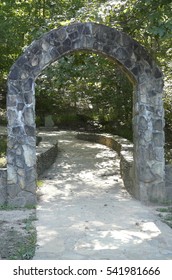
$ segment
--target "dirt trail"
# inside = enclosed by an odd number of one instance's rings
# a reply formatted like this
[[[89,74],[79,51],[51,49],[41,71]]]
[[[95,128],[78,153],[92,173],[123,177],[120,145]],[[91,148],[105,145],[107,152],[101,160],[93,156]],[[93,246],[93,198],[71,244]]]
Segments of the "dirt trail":
[[[36,223],[37,235],[37,247],[34,259],[96,259],[172,259],[172,229],[165,224],[161,222],[160,218],[156,215],[153,207],[148,207],[133,199],[125,190],[120,176],[119,167],[119,159],[115,152],[104,146],[77,140],[73,132],[54,132],[47,135],[50,140],[57,136],[59,143],[59,153],[56,161],[53,165],[42,177],[44,183],[39,192],[39,201],[37,209],[37,219]]]

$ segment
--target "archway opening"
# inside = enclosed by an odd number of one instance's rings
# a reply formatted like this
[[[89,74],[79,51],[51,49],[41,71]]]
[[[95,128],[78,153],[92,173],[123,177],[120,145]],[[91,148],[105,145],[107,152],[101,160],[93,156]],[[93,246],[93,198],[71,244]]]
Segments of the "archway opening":
[[[37,127],[42,126],[54,126],[60,129],[71,129],[80,131],[95,132],[105,132],[115,134],[133,141],[132,122],[133,90],[133,86],[131,82],[114,61],[112,61],[105,57],[95,53],[78,52],[65,56],[52,64],[44,70],[36,81],[36,89],[35,93],[36,99],[36,123]]]

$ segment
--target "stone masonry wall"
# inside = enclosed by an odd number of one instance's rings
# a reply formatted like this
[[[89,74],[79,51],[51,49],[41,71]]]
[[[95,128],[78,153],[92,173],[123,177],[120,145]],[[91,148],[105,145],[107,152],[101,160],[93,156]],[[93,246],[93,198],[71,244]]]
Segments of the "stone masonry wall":
[[[37,148],[37,154],[36,152],[37,160],[37,175],[38,177],[47,169],[52,165],[55,160],[56,157],[58,152],[58,143],[51,144],[46,142],[42,141],[38,147]],[[5,168],[1,168],[0,171],[0,206],[2,206],[6,204],[7,202],[7,169]],[[21,203],[21,208],[22,206],[22,201]]]
[[[50,143],[47,148],[39,147],[39,149],[37,151],[37,175],[39,176],[47,169],[53,164],[57,156],[58,150],[58,143],[51,145]]]
[[[17,60],[11,68],[8,78],[7,112],[8,120],[8,144],[7,167],[8,201],[9,205],[18,204],[20,207],[21,196],[25,202],[25,205],[33,203],[36,196],[36,136],[35,113],[35,81],[42,71],[52,63],[69,54],[80,51],[86,51],[100,54],[111,60],[123,70],[132,82],[134,91],[133,96],[133,120],[134,142],[134,184],[138,189],[139,199],[145,201],[154,200],[164,201],[165,181],[164,138],[164,114],[162,97],[163,85],[163,76],[161,71],[145,49],[141,45],[126,34],[113,28],[91,22],[86,23],[78,23],[52,30],[46,33],[41,37],[33,42]]]

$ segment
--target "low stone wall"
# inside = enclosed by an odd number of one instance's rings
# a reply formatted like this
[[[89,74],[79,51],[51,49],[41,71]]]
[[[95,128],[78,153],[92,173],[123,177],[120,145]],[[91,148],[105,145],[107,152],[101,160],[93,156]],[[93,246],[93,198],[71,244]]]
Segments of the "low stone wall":
[[[105,134],[99,134],[79,133],[77,136],[78,139],[99,143],[107,146],[111,148],[117,152],[120,158],[120,168],[121,176],[123,180],[125,187],[131,195],[137,198],[139,197],[138,191],[135,187],[134,180],[134,170],[133,149],[133,144],[129,141],[128,140],[115,135]],[[166,202],[172,202],[172,165],[166,165],[165,170],[165,195],[163,195],[167,198],[163,201]],[[155,197],[155,194],[152,195]],[[152,188],[151,191],[153,192]]]
[[[134,188],[133,177],[134,179],[133,171],[134,173],[133,162],[133,144],[129,141],[116,135],[104,134],[97,134],[79,133],[77,136],[78,139],[94,142],[105,145],[110,148],[116,151],[118,154],[120,158],[120,166],[121,176],[124,182],[124,184],[129,193],[135,197],[138,195],[135,189]]]
[[[138,190],[135,189],[134,180],[134,175],[133,158],[133,151],[121,150],[120,153],[120,168],[121,176],[123,180],[125,187],[131,195],[137,198],[139,197]]]
[[[58,152],[58,143],[51,144],[42,140],[42,141],[36,149],[37,161],[37,174],[38,176],[42,174],[45,170],[49,168],[55,160],[56,157]],[[7,200],[7,169],[5,168],[0,168],[0,206],[6,205],[5,204]]]
[[[47,169],[53,164],[57,156],[58,150],[58,143],[50,144],[46,142],[41,142],[37,149],[36,155],[37,157],[37,175],[39,176]]]

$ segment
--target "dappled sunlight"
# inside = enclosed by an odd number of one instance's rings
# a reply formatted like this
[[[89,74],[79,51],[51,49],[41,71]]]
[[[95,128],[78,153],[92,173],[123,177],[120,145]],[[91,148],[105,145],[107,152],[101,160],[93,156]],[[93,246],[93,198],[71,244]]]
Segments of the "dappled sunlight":
[[[49,201],[54,198],[54,200],[58,199],[69,200],[74,199],[80,197],[95,196],[102,193],[106,192],[110,189],[121,186],[122,182],[119,176],[119,160],[115,152],[106,147],[99,144],[94,144],[82,141],[78,141],[70,140],[68,138],[60,142],[59,146],[60,150],[60,153],[55,164],[51,167],[51,174],[44,174],[42,177],[45,183],[44,186],[43,191],[46,196],[45,200]],[[56,187],[51,191],[50,185]]]
[[[88,249],[95,250],[104,250],[109,249],[107,250],[117,249],[131,243],[135,245],[138,245],[148,240],[158,237],[161,233],[159,230],[154,232],[144,232],[140,232],[128,230],[118,230],[110,231],[106,230],[108,231],[97,231],[87,233],[85,240],[81,240],[76,244],[75,249],[76,250],[80,250],[85,249],[90,250]]]
[[[80,179],[88,181],[95,179],[95,175],[96,176],[93,172],[88,170],[89,171],[81,171],[78,176]]]
[[[161,233],[157,226],[156,226],[154,222],[146,222],[142,224],[141,227],[142,231],[144,232],[148,231],[152,234],[153,233],[159,233],[160,234]]]
[[[37,148],[37,152],[39,152],[40,149],[41,151],[45,148],[46,149],[50,147],[52,145],[48,142],[42,141],[44,142],[41,142]]]
[[[59,236],[58,235],[57,231],[49,229],[48,228],[44,226],[40,226],[39,228],[38,226],[38,229],[41,233],[40,238],[41,236],[42,241],[38,244],[41,246],[47,243],[52,241],[52,238],[53,240],[55,236],[55,238]]]
[[[79,143],[79,139],[78,142],[78,143],[73,144],[73,147],[77,148],[77,147],[82,151],[83,150],[92,149],[97,150],[98,147],[100,147],[100,144],[93,143],[89,143],[82,140],[81,139]]]
[[[40,239],[41,240],[37,246],[37,250],[39,250],[39,252],[44,252],[44,245],[45,247],[45,244],[48,249],[47,248],[46,252],[53,252],[54,250],[54,248],[58,248],[58,252],[63,252],[64,248],[64,241],[60,238],[60,234],[57,233],[57,231],[53,231],[44,227],[41,227],[37,229],[41,232]]]
[[[61,142],[63,142],[63,144],[68,144],[72,142],[71,140],[59,140],[59,144]]]
[[[117,155],[115,154],[114,156],[114,151],[109,149],[108,147],[104,152],[104,150],[99,152],[95,157],[96,158],[104,158],[109,157],[107,158],[117,159]]]

